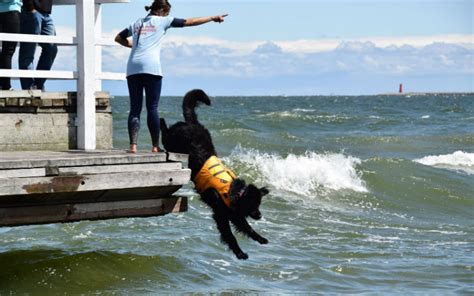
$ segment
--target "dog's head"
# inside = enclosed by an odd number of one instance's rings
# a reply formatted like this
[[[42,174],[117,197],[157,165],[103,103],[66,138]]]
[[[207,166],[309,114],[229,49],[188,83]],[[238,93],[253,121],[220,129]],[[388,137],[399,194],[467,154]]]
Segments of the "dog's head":
[[[233,181],[230,193],[234,202],[234,208],[239,215],[246,217],[250,216],[250,217],[258,221],[262,217],[261,213],[259,209],[261,203],[262,197],[268,194],[269,190],[265,187],[259,188],[252,184],[246,185],[244,180],[237,179]]]

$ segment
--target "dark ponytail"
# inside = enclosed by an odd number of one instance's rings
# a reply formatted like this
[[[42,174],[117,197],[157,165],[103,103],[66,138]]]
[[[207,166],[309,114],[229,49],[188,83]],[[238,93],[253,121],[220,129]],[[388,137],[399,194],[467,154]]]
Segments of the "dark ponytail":
[[[155,10],[156,12],[162,10],[166,12],[169,12],[171,8],[171,4],[167,1],[169,0],[156,0],[149,6],[145,6],[145,10],[148,11],[152,10],[150,11],[154,12]]]

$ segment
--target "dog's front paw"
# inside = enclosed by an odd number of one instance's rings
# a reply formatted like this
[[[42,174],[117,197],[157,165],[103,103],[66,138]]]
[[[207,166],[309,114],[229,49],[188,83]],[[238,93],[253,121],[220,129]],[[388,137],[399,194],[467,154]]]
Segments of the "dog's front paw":
[[[263,237],[259,237],[257,241],[261,244],[268,244],[269,241],[265,238]]]
[[[236,255],[239,260],[245,260],[249,258],[247,257],[249,257],[246,253],[242,252],[237,254]]]

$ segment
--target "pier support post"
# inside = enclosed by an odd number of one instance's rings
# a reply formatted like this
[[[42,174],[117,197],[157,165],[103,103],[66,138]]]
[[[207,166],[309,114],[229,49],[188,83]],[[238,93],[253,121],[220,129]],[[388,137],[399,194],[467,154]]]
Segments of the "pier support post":
[[[95,7],[95,35],[96,39],[94,40],[100,40],[102,37],[102,13],[101,4],[96,2]],[[96,46],[95,51],[96,53],[95,58],[95,68],[96,74],[98,74],[102,73],[102,46]],[[96,78],[96,91],[102,91],[102,80]]]
[[[77,47],[77,70],[78,74],[77,89],[77,148],[83,150],[95,150],[96,146],[96,125],[95,102],[95,89],[96,85],[95,78],[95,57],[96,53],[95,48],[95,34],[94,30],[95,22],[95,0],[83,0],[81,1],[76,1],[76,5]]]

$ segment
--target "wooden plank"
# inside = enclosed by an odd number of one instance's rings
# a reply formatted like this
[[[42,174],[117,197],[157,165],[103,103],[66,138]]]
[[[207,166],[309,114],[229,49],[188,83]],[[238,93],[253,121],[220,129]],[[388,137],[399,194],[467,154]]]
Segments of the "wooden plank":
[[[97,150],[93,152],[87,152],[71,150],[66,152],[38,151],[20,152],[0,152],[0,169],[15,169],[24,168],[47,167],[71,167],[82,166],[103,165],[126,164],[153,163],[166,162],[166,154],[162,153],[140,152],[136,154],[131,154],[127,153],[123,150]]]
[[[0,208],[0,226],[11,226],[65,222],[71,222],[83,220],[93,220],[132,217],[144,217],[164,215],[170,213],[183,212],[187,211],[187,198],[173,196],[169,198],[112,202],[90,203],[53,205],[29,207],[29,206],[8,208]]]
[[[0,90],[0,98],[29,98],[52,99],[76,99],[78,93],[74,92],[44,92],[40,90]],[[97,98],[106,99],[110,99],[110,93],[106,91],[96,91],[94,95]]]
[[[180,170],[167,170],[152,172],[138,172],[112,173],[92,175],[82,175],[24,178],[9,178],[3,179],[0,183],[0,196],[52,193],[94,191],[105,190],[167,186],[183,185],[189,182],[191,173],[189,169],[184,169]]]
[[[124,3],[128,3],[131,1],[127,0],[96,0],[95,3],[98,4],[107,4]],[[78,0],[55,0],[54,3],[54,5],[75,5],[77,1]]]
[[[140,164],[120,165],[91,166],[72,167],[58,168],[59,175],[69,175],[73,174],[78,175],[93,174],[116,173],[129,172],[133,171],[138,172],[153,172],[165,170],[177,170],[182,169],[182,164],[177,162],[176,163],[169,162],[165,163]],[[0,177],[2,172],[0,171]]]
[[[77,67],[78,71],[77,92],[77,147],[81,150],[95,150],[96,146],[96,121],[95,98],[94,94],[95,90],[95,35],[94,31],[95,9],[94,0],[84,0],[76,2],[76,25],[78,45],[77,48]]]
[[[78,78],[78,72],[72,71],[60,71],[30,70],[19,70],[15,69],[11,70],[0,69],[0,77],[22,78],[26,78],[30,77],[35,78],[44,78],[62,80],[60,79],[69,80],[73,80]],[[105,72],[98,72],[97,75],[92,74],[93,79],[110,80],[126,80],[125,73]],[[1,94],[0,97],[4,97]]]
[[[172,186],[160,186],[135,188],[119,189],[90,191],[68,192],[61,192],[37,194],[11,195],[0,197],[0,208],[30,206],[28,207],[36,206],[53,205],[73,203],[94,203],[118,201],[141,200],[164,198],[171,196],[183,186],[181,185],[174,185]]]
[[[72,36],[56,36],[44,35],[22,34],[0,33],[0,40],[3,41],[25,42],[38,43],[50,43],[62,45],[76,45],[76,38]]]
[[[23,78],[29,78],[27,77],[36,78],[61,79],[66,79],[68,80],[77,79],[79,73],[72,71],[57,71],[35,70],[19,70],[15,69],[11,70],[0,69],[0,77]]]
[[[46,169],[44,168],[35,168],[33,169],[20,169],[4,170],[0,170],[0,182],[2,182],[1,178],[10,178],[31,177],[39,177],[46,176]]]

